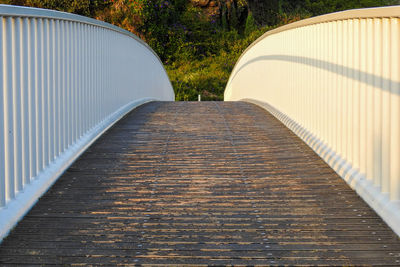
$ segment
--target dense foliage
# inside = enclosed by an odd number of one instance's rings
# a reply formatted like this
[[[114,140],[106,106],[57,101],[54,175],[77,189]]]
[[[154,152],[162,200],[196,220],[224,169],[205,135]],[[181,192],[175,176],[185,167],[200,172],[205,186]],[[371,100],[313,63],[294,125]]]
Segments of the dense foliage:
[[[196,100],[199,93],[203,100],[222,100],[224,88],[235,63],[242,52],[253,41],[270,28],[308,17],[336,11],[354,8],[380,6],[393,4],[398,1],[387,0],[241,0],[0,0],[1,3],[39,7],[59,10],[92,17],[106,21],[126,29],[136,34],[146,41],[157,53],[164,63],[173,85],[177,100]]]

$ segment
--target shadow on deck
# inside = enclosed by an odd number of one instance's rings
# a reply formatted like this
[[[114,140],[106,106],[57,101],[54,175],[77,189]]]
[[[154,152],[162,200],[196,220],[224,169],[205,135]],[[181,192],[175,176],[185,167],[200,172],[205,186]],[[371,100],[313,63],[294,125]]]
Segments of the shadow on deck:
[[[132,264],[257,264],[278,265],[313,264],[340,265],[383,264],[400,265],[400,240],[342,179],[305,144],[270,114],[255,105],[241,102],[154,102],[140,107],[129,114],[106,133],[83,154],[42,198],[3,242],[0,247],[0,264],[93,264],[97,265]]]

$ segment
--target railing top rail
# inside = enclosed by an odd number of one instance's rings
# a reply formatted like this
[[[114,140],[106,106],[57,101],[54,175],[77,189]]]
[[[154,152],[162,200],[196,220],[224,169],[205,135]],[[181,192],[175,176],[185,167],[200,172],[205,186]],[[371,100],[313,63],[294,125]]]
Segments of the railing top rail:
[[[397,6],[392,6],[372,8],[355,9],[336,12],[313,17],[288,24],[266,32],[251,44],[245,50],[239,58],[236,63],[237,64],[245,53],[259,42],[268,36],[289,30],[302,27],[320,23],[342,20],[351,19],[381,18],[400,18],[400,5]]]
[[[51,19],[55,19],[69,21],[78,22],[96,26],[104,28],[115,31],[128,36],[136,40],[152,52],[160,62],[163,66],[161,59],[159,57],[149,45],[137,36],[130,32],[112,24],[91,18],[83,16],[70,13],[52,10],[47,9],[17,6],[8,5],[0,4],[0,16],[25,17],[40,18]]]

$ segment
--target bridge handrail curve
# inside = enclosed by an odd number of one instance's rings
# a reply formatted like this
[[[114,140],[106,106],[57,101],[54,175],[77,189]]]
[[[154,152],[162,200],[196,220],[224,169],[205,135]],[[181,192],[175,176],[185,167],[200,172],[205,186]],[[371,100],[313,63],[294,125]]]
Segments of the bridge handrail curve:
[[[400,5],[398,6],[393,6],[374,8],[370,8],[354,9],[336,12],[317,16],[305,19],[284,25],[266,32],[258,38],[246,48],[237,61],[238,63],[242,56],[249,50],[259,42],[269,36],[275,34],[289,30],[321,23],[328,22],[332,22],[341,20],[354,19],[381,18],[400,18]]]
[[[174,101],[174,93],[166,71],[156,53],[143,41],[134,34],[110,24],[81,16],[57,11],[34,8],[0,5],[0,180],[0,241],[34,204],[37,200],[89,145],[124,115],[137,106],[152,100]]]
[[[248,47],[238,60],[232,72],[225,90],[225,100],[245,100],[258,104],[272,113],[308,144],[391,226],[396,233],[400,235],[400,48],[400,6],[351,10],[324,15],[296,22],[267,32]]]
[[[0,4],[1,12],[2,17],[22,17],[31,18],[54,19],[75,22],[83,23],[108,29],[128,36],[134,39],[146,47],[157,57],[161,64],[163,64],[159,57],[151,47],[145,42],[140,38],[134,34],[126,30],[112,24],[103,21],[97,20],[92,18],[79,15],[60,11],[47,9],[26,7],[22,6],[13,6],[4,4]]]

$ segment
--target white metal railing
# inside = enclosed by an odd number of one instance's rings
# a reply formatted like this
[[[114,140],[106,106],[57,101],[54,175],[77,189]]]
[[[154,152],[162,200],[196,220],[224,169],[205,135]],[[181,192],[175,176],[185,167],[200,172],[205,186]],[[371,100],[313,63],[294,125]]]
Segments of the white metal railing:
[[[151,100],[174,100],[174,94],[168,77],[157,55],[142,41],[133,34],[112,25],[89,18],[66,13],[47,10],[0,5],[0,187],[0,241],[15,224],[66,168],[103,132],[121,117],[136,106]]]
[[[383,219],[400,235],[400,53],[400,21],[400,6],[392,7],[354,10],[330,14],[301,21],[268,32],[249,47],[238,61],[232,73],[225,91],[225,100],[234,100],[247,99],[264,107],[282,121],[305,141],[380,214]]]

